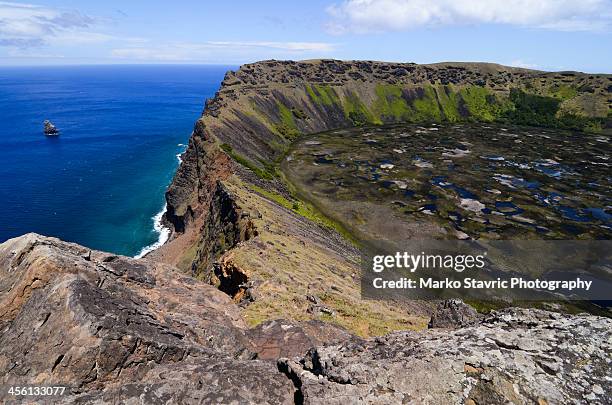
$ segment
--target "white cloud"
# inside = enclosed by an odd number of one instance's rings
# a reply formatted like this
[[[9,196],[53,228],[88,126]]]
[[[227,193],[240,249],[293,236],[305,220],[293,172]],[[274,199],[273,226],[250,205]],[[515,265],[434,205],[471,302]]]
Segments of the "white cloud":
[[[42,52],[37,48],[26,48],[28,49],[20,48],[9,48],[6,53],[6,55],[12,58],[35,58],[48,59],[53,58],[55,59],[60,58],[64,58],[64,55],[56,53],[50,52]]]
[[[61,49],[87,46],[97,44],[107,44],[101,49],[111,49],[108,56],[118,59],[140,61],[214,62],[222,60],[230,62],[266,58],[300,58],[322,56],[334,50],[335,45],[323,42],[259,41],[242,41],[168,42],[160,43],[141,38],[122,37],[103,33],[105,27],[103,19],[91,17],[74,10],[67,10],[39,5],[8,2],[0,0],[0,47],[7,48],[7,55],[20,55],[24,56],[49,54],[45,50],[53,50],[52,55],[61,54]]]
[[[341,3],[330,6],[327,10],[332,18],[328,25],[328,30],[333,33],[402,30],[428,26],[467,24],[473,23],[500,24],[569,31],[594,31],[608,28],[612,19],[612,0],[607,0],[346,0]]]
[[[335,44],[320,42],[281,42],[259,41],[208,41],[200,43],[172,43],[153,45],[143,45],[118,48],[111,51],[111,56],[116,58],[155,61],[181,61],[208,62],[222,60],[229,62],[241,62],[247,59],[298,57],[302,58],[306,55],[318,56],[335,50]]]
[[[73,10],[64,10],[29,4],[5,2],[0,2],[0,46],[20,48],[28,48],[46,45],[78,44],[104,42],[114,38],[105,34],[90,32],[91,27],[97,23],[93,18]]]

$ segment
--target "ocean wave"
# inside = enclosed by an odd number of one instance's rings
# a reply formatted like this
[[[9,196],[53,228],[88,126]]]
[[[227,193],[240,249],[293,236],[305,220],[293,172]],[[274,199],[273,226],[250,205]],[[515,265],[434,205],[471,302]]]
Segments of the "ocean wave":
[[[182,157],[185,153],[187,148],[186,145],[182,144],[178,144],[178,146],[182,148],[182,150],[180,153],[176,154],[176,157],[180,165],[182,162]]]
[[[157,214],[153,217],[154,221],[154,228],[155,232],[159,234],[158,240],[152,244],[144,247],[135,257],[136,259],[140,259],[149,253],[165,244],[168,240],[170,235],[170,229],[162,225],[162,219],[167,209],[167,205],[165,203],[163,209]]]

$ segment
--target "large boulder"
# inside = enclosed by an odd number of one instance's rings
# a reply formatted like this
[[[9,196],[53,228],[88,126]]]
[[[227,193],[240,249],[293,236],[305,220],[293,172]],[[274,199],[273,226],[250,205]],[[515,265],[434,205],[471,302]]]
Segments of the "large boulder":
[[[475,309],[462,301],[457,299],[449,299],[439,303],[431,317],[428,327],[431,328],[458,328],[476,324],[482,317]]]
[[[115,384],[107,386],[104,390],[92,391],[70,398],[66,398],[65,402],[85,405],[96,404],[156,405],[169,404],[280,404],[285,405],[294,404],[294,396],[295,390],[291,382],[268,363],[256,361],[223,359],[214,357],[161,365],[146,373],[141,381],[124,382],[119,378]]]
[[[332,324],[313,320],[300,323],[296,323],[283,320],[273,320],[262,323],[246,332],[260,359],[273,360],[283,357],[289,357],[304,356],[311,348],[322,345],[335,344],[358,338],[340,327]]]

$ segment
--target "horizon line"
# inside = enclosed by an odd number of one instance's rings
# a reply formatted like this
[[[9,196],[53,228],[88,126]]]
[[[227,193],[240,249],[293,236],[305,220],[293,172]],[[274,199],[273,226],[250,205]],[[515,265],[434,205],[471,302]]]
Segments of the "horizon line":
[[[203,62],[187,61],[183,62],[179,61],[166,62],[162,61],[155,61],[103,62],[85,62],[63,63],[43,63],[39,64],[33,63],[2,64],[2,59],[10,59],[0,57],[0,69],[7,68],[48,68],[71,67],[118,66],[201,66],[240,67],[244,65],[267,61],[281,61],[304,62],[322,60],[333,60],[346,62],[363,61],[386,63],[414,63],[418,65],[451,64],[455,63],[492,64],[512,68],[551,73],[571,72],[596,75],[612,75],[612,72],[608,73],[601,71],[582,70],[570,69],[549,69],[545,68],[517,66],[501,62],[481,61],[462,61],[456,60],[452,61],[448,60],[444,61],[428,62],[401,61],[389,60],[361,59],[345,59],[329,57],[325,58],[293,59],[281,59],[271,58],[252,61],[234,62]]]

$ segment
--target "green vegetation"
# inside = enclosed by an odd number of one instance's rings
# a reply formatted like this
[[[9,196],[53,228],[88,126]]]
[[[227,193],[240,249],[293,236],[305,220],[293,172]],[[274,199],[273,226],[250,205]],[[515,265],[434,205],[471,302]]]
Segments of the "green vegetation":
[[[329,106],[340,105],[340,100],[337,94],[333,88],[329,86],[315,84],[311,86],[307,85],[306,90],[312,100],[315,104]]]
[[[455,92],[452,86],[448,85],[449,86],[440,86],[436,88],[436,93],[439,104],[442,109],[443,115],[446,121],[453,122],[459,121],[463,119],[459,111],[459,104],[463,101],[456,91]]]
[[[557,85],[550,88],[549,94],[553,97],[561,100],[565,100],[570,99],[576,96],[578,92],[576,88],[566,85],[560,84],[562,85]]]
[[[323,214],[315,207],[307,202],[296,200],[290,200],[275,192],[266,190],[256,185],[248,183],[249,188],[266,198],[294,212],[299,215],[325,227],[336,230],[340,234],[344,236],[349,241],[354,239],[341,225],[330,219]]]
[[[234,151],[231,145],[225,144],[220,145],[221,149],[227,153],[231,158],[243,166],[249,169],[255,173],[259,177],[265,180],[271,180],[277,177],[275,165],[265,162],[261,162],[264,166],[264,170],[258,166],[250,160],[241,155]]]
[[[605,124],[603,119],[585,117],[574,114],[570,114],[566,113],[558,117],[558,127],[568,129],[574,129],[587,132],[596,133],[601,132]]]
[[[351,121],[354,126],[363,126],[367,124],[380,123],[375,121],[371,114],[366,107],[359,98],[358,96],[351,92],[345,99],[344,108],[345,116]]]
[[[466,120],[476,122],[503,122],[524,125],[571,129],[593,132],[600,132],[605,125],[605,118],[593,118],[571,113],[559,113],[561,103],[578,95],[578,91],[575,87],[563,84],[548,88],[546,96],[527,93],[518,89],[512,89],[509,97],[499,96],[487,88],[479,86],[470,86],[459,88],[449,85],[425,85],[419,88],[407,89],[400,85],[386,84],[378,84],[375,89],[376,98],[369,109],[356,93],[350,93],[341,100],[333,87],[315,84],[306,86],[307,93],[315,104],[325,106],[342,106],[345,116],[353,126],[376,125],[395,122],[457,122]],[[283,137],[292,140],[299,135],[295,122],[295,118],[304,119],[303,112],[280,105],[281,123],[277,124],[276,129]]]
[[[381,84],[377,85],[375,90],[377,98],[372,109],[382,122],[405,120],[409,120],[413,112],[410,107],[402,97],[402,88],[396,85]]]
[[[291,111],[294,117],[298,119],[307,119],[308,117],[304,111],[300,109],[298,109],[294,107],[294,108],[291,109]]]
[[[279,154],[284,154],[288,147],[287,143],[285,142],[279,142],[275,140],[271,140],[268,144],[272,147],[271,148]]]
[[[590,118],[592,119],[587,119],[588,122],[585,123],[578,128],[580,128],[584,131],[586,132],[597,133],[601,133],[605,125],[605,123],[603,119],[594,119]],[[586,118],[582,117],[580,117],[584,120]]]
[[[510,95],[510,100],[514,106],[513,110],[506,111],[501,118],[504,120],[515,124],[579,130],[591,132],[601,132],[604,122],[604,118],[592,118],[569,113],[559,114],[561,102],[559,98],[529,94],[517,89],[512,89]]]
[[[496,96],[490,93],[489,90],[483,87],[473,86],[464,88],[459,92],[470,114],[472,120],[490,122],[495,120],[499,116],[500,108]]]
[[[327,292],[321,298],[325,305],[337,311],[336,316],[331,316],[327,314],[318,315],[320,320],[336,324],[355,332],[358,335],[363,337],[374,336],[380,336],[398,330],[417,330],[425,328],[425,324],[412,323],[398,316],[380,317],[372,316],[372,309],[366,304],[356,302],[345,297],[341,294],[331,292]]]
[[[376,121],[371,122],[377,124],[384,122],[438,122],[442,121],[457,122],[465,119],[460,112],[460,105],[465,105],[465,114],[475,120],[484,121],[493,121],[499,116],[499,112],[504,106],[500,105],[495,96],[489,93],[486,89],[474,86],[465,88],[458,92],[451,86],[437,86],[427,85],[421,88],[411,89],[408,97],[413,99],[409,102],[402,94],[403,88],[397,85],[379,84],[375,89],[377,97],[372,109],[375,115],[381,119]]]
[[[260,159],[259,162],[263,165],[265,173],[269,174],[270,176],[274,178],[278,177],[278,160],[271,162]]]
[[[289,140],[294,139],[300,135],[300,131],[298,129],[294,119],[294,112],[282,103],[277,101],[277,105],[280,117],[280,122],[275,125],[275,128],[280,135]]]
[[[516,301],[510,302],[494,301],[468,300],[464,302],[471,306],[478,312],[486,315],[492,311],[510,307],[531,308],[537,308],[547,310],[554,310],[562,313],[577,314],[586,312],[600,316],[611,317],[610,312],[604,308],[588,301]]]
[[[423,89],[424,93],[424,97],[416,99],[412,102],[417,113],[416,118],[419,121],[427,122],[436,121],[441,121],[441,115],[440,108],[437,101],[436,94],[432,86],[427,86]]]
[[[555,126],[556,120],[556,114],[559,109],[560,104],[560,100],[550,97],[541,96],[525,93],[517,89],[513,89],[510,94],[510,100],[515,106],[514,110],[507,112],[506,117],[512,122],[523,124],[541,126]]]
[[[372,122],[378,124],[385,122],[437,122],[441,121],[445,118],[453,122],[459,120],[459,115],[457,106],[458,102],[456,95],[451,93],[449,97],[443,90],[438,90],[433,86],[428,85],[420,89],[411,90],[410,96],[417,96],[409,103],[402,93],[404,88],[397,85],[379,84],[376,88],[376,92],[377,98],[372,108],[375,114],[380,118],[379,122]]]

